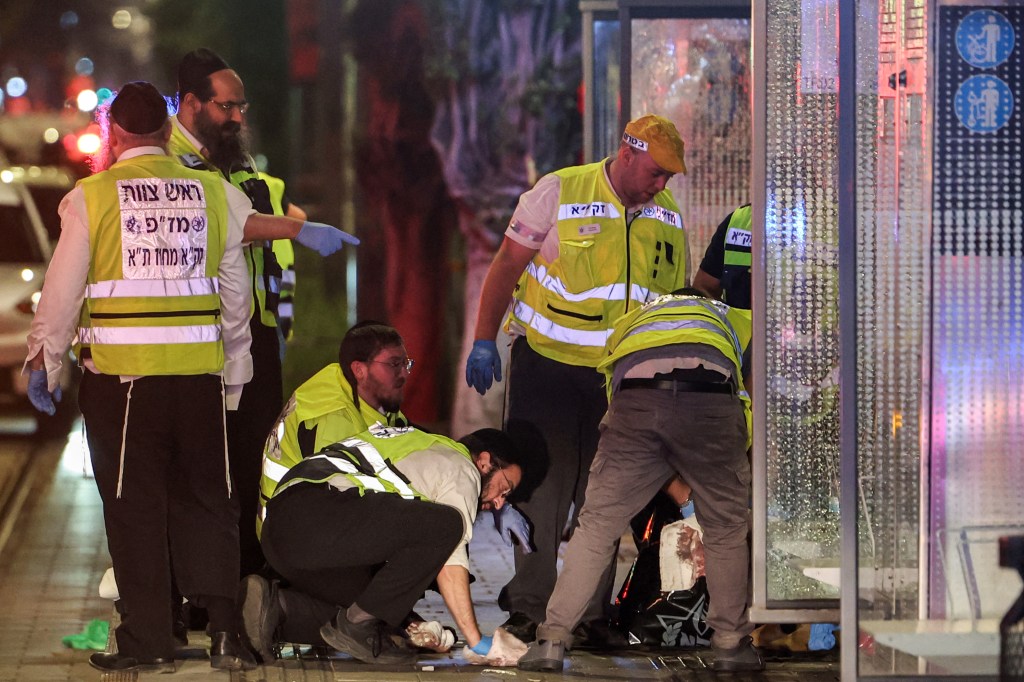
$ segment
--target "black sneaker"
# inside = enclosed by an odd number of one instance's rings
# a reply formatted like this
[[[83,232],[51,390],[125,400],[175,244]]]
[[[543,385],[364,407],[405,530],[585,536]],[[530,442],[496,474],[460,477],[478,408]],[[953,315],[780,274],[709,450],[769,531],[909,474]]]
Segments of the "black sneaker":
[[[736,672],[759,671],[764,670],[765,665],[759,651],[753,644],[751,636],[747,636],[742,639],[736,647],[728,649],[714,647],[715,658],[712,669],[717,672]]]
[[[525,643],[534,642],[537,628],[537,623],[524,613],[520,612],[512,612],[509,617],[500,627],[508,633]]]
[[[375,664],[400,665],[409,664],[416,660],[416,652],[406,647],[400,646],[392,639],[390,629],[386,624],[378,620],[371,620],[361,623],[353,623],[346,618],[345,609],[339,609],[332,621],[320,628],[321,637],[330,645],[338,650],[364,662]]]

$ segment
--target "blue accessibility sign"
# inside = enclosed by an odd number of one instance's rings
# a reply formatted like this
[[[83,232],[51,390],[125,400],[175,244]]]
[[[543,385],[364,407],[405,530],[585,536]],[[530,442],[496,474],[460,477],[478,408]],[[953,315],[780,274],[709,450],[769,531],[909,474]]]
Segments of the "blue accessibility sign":
[[[975,75],[964,81],[958,88],[954,98],[955,113],[961,124],[973,132],[988,133],[996,131],[1006,125],[1013,112],[1013,95],[1008,85],[1000,78],[990,75]]]
[[[956,45],[961,58],[976,68],[991,68],[997,66],[1007,60],[1014,48],[1016,39],[1014,28],[1005,15],[997,11],[987,9],[970,12],[962,19],[956,31]]]

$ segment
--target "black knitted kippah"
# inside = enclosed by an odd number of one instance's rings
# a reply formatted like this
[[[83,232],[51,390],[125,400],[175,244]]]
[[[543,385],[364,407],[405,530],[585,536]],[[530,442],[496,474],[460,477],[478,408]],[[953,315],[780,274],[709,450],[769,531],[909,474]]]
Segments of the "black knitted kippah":
[[[168,117],[166,100],[152,84],[144,81],[136,81],[124,84],[110,106],[110,117],[120,127],[130,133],[143,135],[153,133],[161,129],[166,122]]]

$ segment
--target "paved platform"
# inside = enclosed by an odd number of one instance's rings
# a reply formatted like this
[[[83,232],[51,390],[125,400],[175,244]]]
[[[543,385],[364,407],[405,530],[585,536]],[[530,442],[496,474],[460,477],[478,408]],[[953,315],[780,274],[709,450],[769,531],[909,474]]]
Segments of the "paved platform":
[[[99,498],[86,463],[80,423],[75,423],[66,442],[62,440],[36,441],[24,436],[0,436],[0,480],[11,480],[9,499],[23,499],[9,525],[9,539],[0,552],[0,638],[0,682],[62,682],[66,680],[156,681],[156,674],[101,674],[88,666],[88,652],[63,647],[61,637],[81,632],[92,619],[110,620],[114,614],[111,603],[98,597],[97,588],[101,575],[109,565]],[[707,650],[662,650],[651,652],[628,650],[614,654],[572,653],[561,675],[529,673],[512,668],[491,668],[466,665],[457,655],[424,655],[415,665],[398,668],[372,667],[339,655],[331,658],[288,652],[283,659],[244,674],[213,671],[206,660],[181,661],[175,676],[189,679],[249,682],[341,682],[363,680],[433,680],[542,682],[565,679],[608,680],[687,680],[719,677],[709,670],[712,658]],[[506,617],[496,604],[498,591],[512,572],[511,550],[502,543],[485,513],[477,524],[471,551],[475,606],[484,631],[493,631]],[[839,680],[837,655],[832,651],[826,655],[804,655],[770,660],[764,674],[720,677],[735,680]],[[424,616],[451,623],[435,594],[416,606]],[[189,639],[196,647],[208,646],[208,639],[200,632],[192,632]]]

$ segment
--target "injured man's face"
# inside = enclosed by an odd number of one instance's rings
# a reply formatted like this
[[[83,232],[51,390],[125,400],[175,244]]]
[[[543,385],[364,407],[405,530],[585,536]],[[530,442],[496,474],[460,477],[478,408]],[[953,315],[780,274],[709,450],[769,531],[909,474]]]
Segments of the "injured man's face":
[[[484,464],[484,471],[481,476],[481,485],[480,508],[484,510],[500,509],[506,502],[508,497],[520,483],[522,478],[522,470],[516,463],[499,467],[490,461],[490,465]],[[490,459],[489,452],[483,452],[480,457]]]

